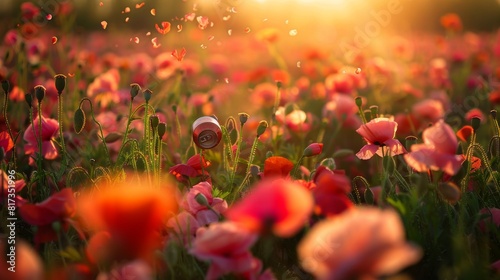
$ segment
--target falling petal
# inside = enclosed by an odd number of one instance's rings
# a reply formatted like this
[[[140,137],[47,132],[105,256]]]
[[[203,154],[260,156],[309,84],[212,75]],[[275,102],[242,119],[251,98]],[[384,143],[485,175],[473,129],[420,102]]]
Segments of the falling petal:
[[[209,36],[208,41],[212,41],[215,37],[216,36]]]
[[[301,66],[301,62],[299,61],[298,60],[297,64],[296,64],[299,69]]]
[[[152,8],[150,12],[151,14],[151,15],[155,16],[156,15],[156,11],[153,7],[153,10]]]
[[[128,22],[129,21],[129,17],[126,17],[125,22]]]
[[[51,14],[47,14],[46,17],[46,19],[50,21],[53,17]]]
[[[269,21],[268,20],[266,17],[264,20],[263,18],[263,22]]]
[[[289,31],[289,35],[292,36],[296,36],[298,32],[296,29],[293,29]]]
[[[236,7],[232,7],[230,10],[231,13],[237,13],[237,11]]]
[[[179,61],[182,61],[185,56],[187,52],[185,48],[182,48],[182,51],[181,49],[180,53],[176,50],[175,50],[170,54]]]
[[[229,36],[233,35],[232,34],[232,29],[230,29],[227,31]]]
[[[197,3],[193,4],[193,9],[191,10],[196,11],[197,11],[197,4],[195,4]]]
[[[199,46],[203,49],[206,49],[208,47],[206,45],[202,44]]]
[[[55,36],[53,36],[51,42],[52,40],[52,44],[56,44],[58,40],[59,39]]]
[[[199,27],[200,29],[204,29],[208,26],[209,22],[208,17],[203,16],[199,16],[196,18],[198,23],[199,23]]]
[[[130,38],[130,41],[132,41],[137,44],[139,43],[140,39],[137,37],[133,37],[135,38]]]
[[[182,25],[178,24],[180,25],[177,25],[178,32],[181,32],[183,28]]]
[[[73,73],[69,73],[68,71],[68,75],[69,77],[73,77],[76,75]]]
[[[142,3],[136,4],[135,7],[137,9],[142,8],[145,4],[143,1]]]
[[[195,13],[189,13],[184,16],[184,17],[186,21],[193,21],[195,19],[196,15]]]
[[[101,25],[103,29],[106,29],[107,25],[107,22],[105,21],[101,21]]]
[[[101,1],[99,4],[100,7],[101,5],[101,7],[105,4]]]
[[[156,23],[155,26],[156,30],[161,34],[164,35],[170,31],[171,26],[172,25],[168,22],[165,21],[161,23],[161,28]]]
[[[223,17],[223,21],[228,21],[231,17],[232,16],[228,15]]]
[[[244,30],[245,33],[250,33],[251,31],[252,30],[248,27],[247,26]]]
[[[158,44],[157,41],[157,37],[154,37],[151,41],[153,45],[153,48],[158,48],[162,45],[160,44]]]
[[[224,79],[227,84],[229,83],[229,79],[227,77]]]
[[[130,8],[128,7],[126,7],[124,11],[124,13],[129,13],[130,12]]]
[[[357,68],[355,72],[356,74],[360,74],[361,72],[361,68]]]
[[[151,32],[147,32],[146,35],[146,36],[150,36],[151,34]]]
[[[285,20],[285,24],[288,24],[289,22],[289,20]]]

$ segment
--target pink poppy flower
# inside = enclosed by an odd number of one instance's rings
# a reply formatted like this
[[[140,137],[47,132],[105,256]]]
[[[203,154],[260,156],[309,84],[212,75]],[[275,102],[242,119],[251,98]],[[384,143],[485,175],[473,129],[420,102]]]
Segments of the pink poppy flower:
[[[251,190],[249,194],[226,211],[225,215],[229,220],[233,221],[254,232],[260,232],[270,230],[275,234],[282,237],[289,237],[296,233],[305,224],[313,209],[314,204],[312,194],[300,184],[289,180],[281,179],[265,180],[260,182]]]
[[[437,100],[431,99],[427,99],[417,103],[413,105],[412,110],[413,115],[419,119],[428,122],[435,122],[444,117],[445,113],[444,110],[443,103]]]
[[[59,124],[56,120],[48,118],[44,118],[42,115],[41,126],[41,138],[40,135],[40,124],[38,116],[33,122],[34,126],[30,124],[24,133],[23,139],[27,142],[25,145],[25,154],[30,155],[37,154],[39,151],[37,140],[39,138],[42,142],[42,154],[43,158],[50,160],[55,159],[59,155],[58,151],[53,142],[53,139],[57,134],[59,128]],[[30,165],[34,164],[33,156],[29,158]]]
[[[186,195],[182,203],[182,207],[187,211],[192,214],[193,214],[197,221],[201,225],[206,225],[215,222],[219,221],[219,215],[224,213],[228,207],[227,203],[223,198],[213,197],[212,192],[212,186],[209,182],[203,181],[192,187]],[[199,195],[203,195],[205,198],[208,205],[213,209],[210,209],[205,205],[200,204],[196,197]]]
[[[194,216],[190,212],[184,211],[174,217],[170,218],[167,223],[167,227],[172,229],[173,233],[173,240],[175,240],[182,244],[186,247],[190,247],[190,246],[196,235],[197,229],[200,228],[200,225]]]
[[[156,70],[156,76],[160,79],[166,79],[172,76],[175,72],[180,66],[180,62],[172,56],[170,52],[165,52],[160,54],[154,59],[154,63]]]
[[[222,276],[229,273],[233,273],[239,275],[254,270],[258,263],[254,262],[254,258],[249,250],[258,238],[256,234],[246,231],[235,223],[230,222],[216,223],[211,225],[207,228],[200,228],[197,233],[197,236],[189,253],[193,255],[198,259],[211,262],[205,280],[218,279]]]
[[[154,275],[153,270],[150,265],[146,262],[142,260],[133,260],[135,261],[128,262],[124,264],[118,265],[112,268],[111,272],[102,272],[98,274],[96,280],[128,279],[141,280],[145,280],[154,279]]]
[[[422,138],[423,137],[424,144],[416,144],[411,147],[411,152],[405,155],[404,157],[408,165],[419,172],[426,172],[429,170],[441,170],[450,175],[456,174],[459,170],[464,160],[464,156],[455,154],[458,146],[458,142],[452,128],[442,120],[440,120],[432,126],[424,130]]]
[[[298,255],[303,267],[318,279],[363,279],[376,276],[392,274],[409,265],[416,263],[422,256],[421,250],[405,241],[404,228],[397,213],[392,210],[383,210],[376,208],[360,208],[348,211],[331,219],[324,220],[314,226],[298,245]]]
[[[370,159],[375,154],[376,154],[382,157],[384,155],[393,156],[405,153],[406,151],[403,146],[398,140],[394,139],[397,129],[398,124],[394,121],[392,121],[387,118],[375,118],[360,127],[355,131],[364,138],[367,143],[356,155],[359,158],[365,160]]]
[[[274,105],[276,96],[277,88],[275,84],[269,83],[261,83],[256,86],[253,91],[251,95],[251,99],[255,104],[256,105],[264,107],[271,107]]]

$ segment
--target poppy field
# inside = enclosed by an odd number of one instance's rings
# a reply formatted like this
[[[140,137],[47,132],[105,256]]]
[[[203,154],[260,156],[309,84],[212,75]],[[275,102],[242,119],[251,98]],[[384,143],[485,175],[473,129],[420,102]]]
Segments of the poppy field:
[[[48,0],[44,1],[5,1],[0,12],[9,14],[0,28],[0,175],[1,184],[0,279],[454,279],[500,279],[500,115],[500,23],[494,14],[500,11],[500,3],[491,0],[491,7],[476,6],[483,14],[478,18],[463,9],[438,8],[419,18],[427,6],[403,0],[356,1],[334,0],[240,0],[110,1]]]

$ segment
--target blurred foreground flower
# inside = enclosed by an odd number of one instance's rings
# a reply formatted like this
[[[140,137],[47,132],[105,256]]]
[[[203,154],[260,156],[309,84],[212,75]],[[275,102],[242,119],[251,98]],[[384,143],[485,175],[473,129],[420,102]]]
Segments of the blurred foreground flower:
[[[459,170],[464,160],[464,156],[455,154],[458,147],[458,142],[454,132],[451,127],[442,120],[440,120],[432,126],[424,130],[422,138],[423,138],[424,144],[416,144],[411,146],[411,152],[405,155],[404,157],[408,165],[419,172],[426,172],[430,169],[436,171],[441,170],[450,175],[456,174]]]
[[[153,186],[148,184],[147,177],[141,180],[126,181],[108,185],[100,186],[99,191],[92,193],[83,194],[79,200],[79,212],[85,225],[96,233],[89,242],[87,250],[90,259],[95,262],[117,260],[130,260],[138,258],[148,259],[152,251],[160,247],[162,242],[160,233],[168,218],[177,211],[174,189],[167,184],[160,186]]]
[[[312,211],[314,202],[312,196],[308,190],[298,183],[289,180],[281,179],[265,180],[260,182],[240,201],[226,211],[225,215],[228,219],[241,225],[241,227],[256,232],[260,232],[269,230],[278,236],[287,237],[294,235],[298,230],[304,226]]]
[[[380,156],[393,156],[405,153],[406,152],[402,144],[398,140],[394,139],[398,124],[397,123],[386,118],[375,118],[360,127],[355,131],[364,138],[367,143],[356,155],[359,158],[365,160],[370,159],[375,153]]]
[[[422,256],[421,250],[405,241],[404,229],[397,213],[392,210],[383,210],[376,208],[360,208],[345,212],[335,218],[327,219],[315,225],[298,246],[298,255],[304,268],[319,279],[357,279],[392,274],[409,265],[416,263]]]
[[[21,280],[38,280],[44,279],[43,264],[37,253],[25,242],[19,239],[16,240],[15,249],[14,251],[10,251],[11,245],[8,244],[7,239],[2,238],[0,241],[0,250],[3,254],[0,254],[0,279]],[[11,261],[11,257],[9,254],[14,256],[12,263]],[[14,271],[8,269],[10,268],[14,269]]]

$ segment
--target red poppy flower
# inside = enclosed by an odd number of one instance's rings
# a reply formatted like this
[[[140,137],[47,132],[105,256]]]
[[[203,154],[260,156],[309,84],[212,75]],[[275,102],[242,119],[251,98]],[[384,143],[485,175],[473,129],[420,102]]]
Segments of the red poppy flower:
[[[294,166],[292,162],[289,160],[283,157],[279,156],[274,156],[267,158],[264,163],[264,169],[263,174],[265,178],[267,178],[273,176],[286,177],[290,175],[290,173]]]
[[[292,236],[305,224],[313,209],[313,198],[309,191],[300,184],[289,180],[280,179],[274,180],[265,180],[260,182],[240,201],[231,207],[225,212],[225,216],[230,220],[239,224],[243,227],[255,232],[260,232],[269,229],[278,236],[285,237]]]
[[[209,173],[205,169],[211,165],[210,161],[208,161],[198,153],[187,160],[186,164],[178,164],[174,166],[169,169],[169,173],[175,176],[178,181],[182,182],[186,181],[184,177],[196,177],[204,174],[206,175]]]
[[[106,256],[98,259],[132,259],[146,257],[155,249],[160,247],[161,242],[160,231],[168,219],[177,209],[174,190],[168,186],[152,186],[147,184],[147,177],[142,180],[122,182],[117,184],[101,186],[98,192],[82,195],[79,201],[79,212],[85,225],[90,229],[100,233],[94,236],[89,243],[104,244],[100,246],[90,246],[87,251],[90,256]]]
[[[7,131],[4,131],[0,132],[0,148],[3,148],[4,152],[5,153],[9,152],[14,146],[14,144]]]
[[[67,229],[70,222],[71,224],[70,218],[73,217],[76,212],[76,202],[72,191],[70,188],[66,188],[50,196],[49,198],[42,202],[37,204],[25,203],[19,207],[19,214],[29,225],[37,226],[37,230],[34,239],[36,245],[57,239],[57,234],[51,225],[56,222],[62,222],[62,229]]]
[[[453,13],[449,13],[444,15],[440,18],[440,22],[443,27],[448,30],[455,31],[461,31],[462,29],[462,22],[460,18],[457,14]]]
[[[467,142],[470,136],[472,135],[473,131],[473,127],[469,125],[465,125],[467,126],[463,126],[456,134],[458,138],[462,141]]]
[[[360,127],[355,131],[364,138],[367,143],[356,155],[359,158],[365,160],[370,159],[375,153],[382,157],[385,150],[386,155],[391,156],[402,154],[406,152],[402,144],[398,140],[394,139],[398,124],[397,123],[386,118],[375,118]]]
[[[324,166],[320,166],[317,170],[313,179],[316,186],[312,191],[316,203],[315,212],[318,215],[330,216],[335,215],[355,206],[347,196],[351,189],[350,179],[341,172],[334,172]]]

